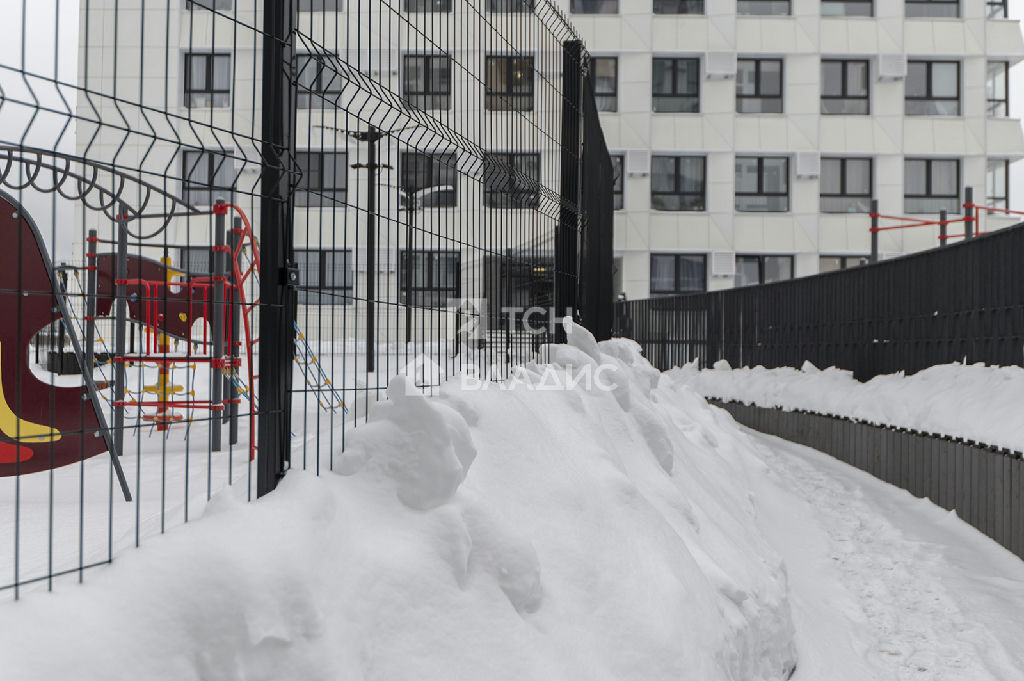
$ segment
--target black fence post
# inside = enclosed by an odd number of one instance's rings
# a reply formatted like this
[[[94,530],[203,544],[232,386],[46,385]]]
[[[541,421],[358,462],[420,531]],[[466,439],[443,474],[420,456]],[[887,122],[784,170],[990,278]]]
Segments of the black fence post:
[[[939,243],[939,247],[945,247],[948,239],[948,211],[944,209],[940,211],[940,220],[939,224],[940,230]]]
[[[225,245],[225,229],[226,213],[223,200],[218,199],[214,217],[214,247],[211,254],[212,276],[210,291],[212,348],[210,365],[211,387],[211,410],[210,427],[211,447],[212,451],[220,451],[222,447],[221,427],[223,420],[223,412],[214,411],[218,403],[223,407],[224,394],[223,390],[224,366],[224,305],[225,301],[224,290],[226,265],[223,256],[223,249]]]
[[[870,263],[877,263],[879,259],[879,234],[878,230],[879,226],[879,205],[877,199],[872,199],[871,204],[871,250]]]
[[[114,395],[114,434],[113,438],[116,455],[121,456],[123,452],[125,413],[124,403],[126,388],[125,363],[125,335],[127,320],[127,291],[125,282],[127,278],[128,235],[127,224],[127,206],[120,202],[115,226],[117,233],[117,243],[115,271],[115,300]]]
[[[582,145],[581,125],[583,72],[583,45],[581,41],[571,40],[563,44],[563,89],[561,135],[561,184],[560,189],[562,204],[555,242],[554,308],[555,318],[577,310],[577,287],[580,227],[582,223],[580,213]],[[565,342],[565,331],[559,324],[556,328],[555,343]]]
[[[294,161],[296,92],[291,73],[294,51],[292,41],[296,15],[294,0],[264,0],[262,124],[262,145],[263,167],[260,207],[261,262],[260,287],[258,460],[257,465],[257,495],[262,496],[272,491],[283,476],[290,460],[291,370],[294,342],[295,304],[293,258],[293,237],[294,231],[290,169]]]

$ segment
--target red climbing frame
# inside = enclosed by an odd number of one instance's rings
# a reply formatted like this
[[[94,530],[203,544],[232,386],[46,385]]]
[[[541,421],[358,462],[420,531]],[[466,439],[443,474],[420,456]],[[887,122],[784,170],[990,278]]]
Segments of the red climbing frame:
[[[159,430],[165,430],[181,418],[170,415],[171,408],[204,409],[221,415],[228,404],[241,404],[241,398],[224,395],[221,401],[169,398],[173,393],[162,388],[173,365],[209,362],[213,369],[240,369],[241,357],[232,357],[230,351],[233,335],[233,316],[230,312],[237,298],[241,311],[243,338],[237,344],[240,350],[244,345],[247,360],[250,437],[249,460],[254,460],[257,449],[256,436],[256,412],[253,349],[259,338],[253,339],[251,319],[252,311],[259,303],[258,295],[251,303],[246,300],[245,285],[251,280],[259,281],[259,252],[250,221],[241,208],[234,204],[218,204],[208,213],[197,215],[226,215],[233,210],[242,221],[243,228],[231,230],[237,236],[233,252],[230,246],[210,246],[212,252],[222,249],[230,254],[231,277],[197,277],[181,283],[140,278],[118,279],[113,283],[136,289],[145,303],[140,316],[145,328],[144,353],[114,358],[115,362],[157,364],[161,377],[156,400],[115,401],[114,406],[158,407],[156,414],[143,417],[153,422]],[[224,348],[228,349],[228,356],[212,357],[212,342],[207,336],[205,323],[201,342],[188,337],[189,342],[200,344],[208,355],[199,356],[191,354],[191,343],[185,356],[167,356],[166,325],[160,303],[168,298],[165,292],[168,288],[188,287],[189,293],[184,321],[210,317],[214,290],[217,285],[223,286]],[[242,256],[247,243],[253,256],[247,265],[242,263]]]

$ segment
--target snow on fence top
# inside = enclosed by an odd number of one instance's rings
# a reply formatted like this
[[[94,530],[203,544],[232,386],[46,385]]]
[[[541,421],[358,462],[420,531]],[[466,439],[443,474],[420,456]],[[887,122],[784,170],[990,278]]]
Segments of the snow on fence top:
[[[704,396],[787,410],[804,410],[975,441],[1024,452],[1024,371],[1022,367],[951,364],[937,365],[908,376],[902,373],[878,376],[864,384],[855,380],[850,372],[832,368],[821,370],[806,362],[800,370],[793,368],[766,369],[761,367],[733,369],[723,360],[708,370],[700,370],[692,363],[666,373],[669,379],[689,386]]]

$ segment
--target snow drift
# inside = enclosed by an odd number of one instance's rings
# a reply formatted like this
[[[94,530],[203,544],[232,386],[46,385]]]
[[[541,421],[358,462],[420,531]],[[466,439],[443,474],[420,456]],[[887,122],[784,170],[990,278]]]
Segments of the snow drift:
[[[201,520],[120,557],[111,568],[95,570],[84,587],[62,589],[58,597],[36,594],[0,610],[0,655],[3,679],[285,679],[525,681],[786,680],[796,664],[785,570],[757,529],[753,482],[766,474],[750,440],[723,411],[711,408],[685,385],[661,381],[632,341],[595,342],[588,332],[573,326],[569,345],[550,347],[551,366],[524,366],[510,382],[482,387],[457,375],[433,399],[422,396],[400,375],[367,420],[349,433],[345,454],[336,455],[336,474],[289,473],[276,493],[249,505],[226,492],[217,497]],[[543,376],[553,370],[576,378],[597,367],[606,368],[601,385],[569,381],[570,389],[545,390]]]
[[[766,369],[762,367],[732,369],[726,361],[719,361],[711,370],[700,370],[692,363],[665,373],[672,380],[689,386],[705,397],[737,401],[762,407],[806,410],[824,414],[859,419],[872,423],[914,429],[1024,451],[1024,430],[1020,426],[1020,409],[1024,402],[1024,367],[951,364],[937,365],[908,376],[902,373],[878,376],[865,383],[858,382],[850,372],[833,368],[820,370],[807,361],[800,370],[792,368]]]

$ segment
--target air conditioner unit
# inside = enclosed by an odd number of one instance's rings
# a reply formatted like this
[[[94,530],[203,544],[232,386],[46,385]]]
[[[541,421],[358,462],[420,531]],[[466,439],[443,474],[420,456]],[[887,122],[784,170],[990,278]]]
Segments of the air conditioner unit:
[[[715,51],[717,52],[706,52],[704,58],[704,70],[705,78],[710,79],[730,79],[735,78],[737,70],[737,56],[736,52]]]
[[[816,178],[820,176],[820,167],[821,165],[820,154],[816,152],[796,152],[796,176],[799,178]]]
[[[630,176],[646,176],[650,174],[651,158],[650,152],[646,150],[628,150],[626,153],[626,173]]]
[[[711,277],[734,277],[736,272],[735,259],[735,252],[713,252],[711,255]]]
[[[889,81],[905,79],[907,75],[907,58],[905,54],[884,54],[879,57],[878,64],[878,74],[879,80]]]

